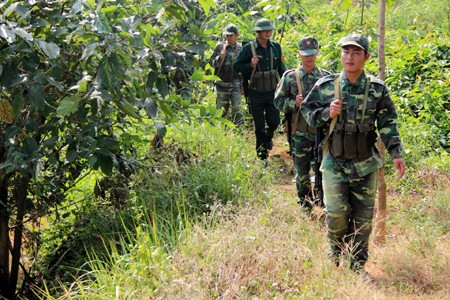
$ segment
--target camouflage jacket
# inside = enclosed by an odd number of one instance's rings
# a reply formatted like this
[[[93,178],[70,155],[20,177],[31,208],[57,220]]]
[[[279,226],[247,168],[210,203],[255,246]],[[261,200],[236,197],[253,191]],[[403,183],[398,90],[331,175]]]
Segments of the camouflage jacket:
[[[351,84],[346,77],[344,72],[342,72],[339,79],[341,84],[343,107],[343,112],[336,123],[345,122],[343,123],[364,121],[375,125],[387,150],[392,158],[401,157],[402,153],[402,147],[397,126],[397,115],[394,104],[383,81],[375,77],[371,76],[367,103],[364,115],[364,120],[361,120],[364,100],[365,88],[368,78],[364,72],[355,84]],[[317,127],[323,127],[325,133],[328,133],[331,120],[329,116],[330,104],[334,99],[334,79],[340,74],[335,74],[320,78],[310,93],[303,102],[301,106],[301,112],[310,125]],[[383,165],[379,153],[374,144],[373,149],[373,155],[367,159],[360,161],[352,161],[352,173],[358,176],[366,176]],[[321,169],[333,170],[337,164],[343,166],[345,162],[334,158],[328,150],[321,165]],[[332,139],[333,133],[330,138]]]
[[[310,132],[310,138],[314,139],[315,131],[314,127],[308,128],[307,122],[301,114],[299,116],[297,125],[294,124],[295,114],[300,113],[299,109],[295,107],[295,100],[299,90],[296,79],[295,73],[298,69],[289,69],[282,76],[275,92],[274,104],[278,110],[284,113],[292,113],[292,117],[291,126],[297,126],[295,131]],[[320,78],[331,74],[330,72],[319,68],[315,67],[311,73],[307,73],[301,67],[300,70],[299,77],[304,90],[302,91],[304,100],[312,89],[314,85]]]
[[[237,83],[241,82],[241,75],[233,69],[233,64],[236,57],[242,47],[242,43],[237,43],[233,45],[227,45],[226,49],[227,52],[222,64],[222,59],[220,58],[220,54],[225,44],[221,43],[216,46],[214,51],[209,60],[209,64],[215,69],[215,75],[222,79],[222,82],[229,83]]]

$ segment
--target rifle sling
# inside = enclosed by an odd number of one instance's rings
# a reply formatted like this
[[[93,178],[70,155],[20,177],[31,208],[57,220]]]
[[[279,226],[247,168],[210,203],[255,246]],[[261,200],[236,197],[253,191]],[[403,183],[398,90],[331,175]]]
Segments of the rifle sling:
[[[296,81],[298,89],[298,95],[303,95],[303,91],[304,89],[302,83],[302,82],[300,79],[300,66],[294,71],[295,73]],[[293,125],[291,129],[291,134],[294,135],[295,135],[299,119],[300,113],[300,107],[299,107],[295,115],[294,121]],[[294,103],[294,107],[295,109],[295,105]]]
[[[322,151],[322,157],[324,157],[328,150],[329,146],[329,138],[331,135],[333,131],[336,124],[338,118],[335,116],[332,120],[329,129],[329,131],[325,139]],[[334,80],[334,99],[338,99],[342,102],[341,97],[340,76],[338,75]]]
[[[254,41],[250,41],[251,48],[253,56],[254,56],[258,55],[256,54],[255,43]],[[253,80],[256,69],[256,66],[255,68],[253,68],[250,78],[250,82],[249,84],[251,87]]]

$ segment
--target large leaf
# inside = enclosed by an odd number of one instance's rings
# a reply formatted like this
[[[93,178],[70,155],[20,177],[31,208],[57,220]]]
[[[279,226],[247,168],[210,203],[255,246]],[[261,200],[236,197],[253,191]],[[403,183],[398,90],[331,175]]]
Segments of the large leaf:
[[[215,2],[212,0],[198,0],[199,3],[204,11],[206,15],[208,15],[211,8],[215,8]]]
[[[50,43],[41,40],[36,43],[38,46],[44,53],[49,59],[53,59],[57,58],[60,54],[60,48],[55,43],[51,42]]]
[[[33,36],[23,29],[21,28],[15,28],[14,31],[15,33],[24,39],[29,41],[33,41]]]
[[[43,111],[45,108],[45,97],[44,88],[42,85],[38,84],[34,84],[29,87],[27,96],[28,96],[30,102],[32,107],[35,109],[39,111]]]
[[[79,97],[73,96],[69,96],[62,99],[56,111],[57,115],[62,116],[66,116],[76,111],[79,105],[80,101]]]
[[[15,35],[14,31],[10,30],[5,24],[1,24],[0,27],[0,37],[4,38],[8,43],[12,43],[15,39]]]
[[[101,62],[98,69],[98,76],[102,85],[106,88],[111,88],[117,85],[117,81],[124,73],[123,65],[121,63],[117,54],[113,52],[109,57],[105,57]]]

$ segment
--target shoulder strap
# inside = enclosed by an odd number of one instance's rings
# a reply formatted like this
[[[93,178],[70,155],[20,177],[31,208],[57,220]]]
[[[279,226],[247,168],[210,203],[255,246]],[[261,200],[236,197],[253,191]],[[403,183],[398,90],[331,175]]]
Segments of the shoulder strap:
[[[322,157],[324,157],[328,150],[329,144],[329,138],[333,131],[336,123],[337,121],[337,117],[334,117],[331,122],[330,125],[328,133],[325,139],[322,151]],[[340,79],[340,75],[338,75],[334,80],[334,99],[338,99],[341,100],[341,94]]]
[[[251,48],[253,56],[254,56],[258,55],[256,53],[255,41],[250,41]],[[255,72],[257,67],[253,68],[250,78],[250,85],[252,85],[253,80]]]
[[[298,89],[298,95],[303,95],[303,91],[304,89],[302,83],[302,82],[300,79],[300,65],[298,68],[294,70],[296,81]],[[293,125],[291,129],[291,133],[294,135],[296,133],[296,129],[298,124],[300,113],[300,107],[296,112]],[[295,108],[295,103],[294,106]]]
[[[218,74],[220,73],[221,69],[226,58],[226,54],[225,57],[221,59],[221,62],[218,70],[217,73]],[[225,49],[226,51],[227,44],[228,43],[223,43],[222,46],[222,50]]]

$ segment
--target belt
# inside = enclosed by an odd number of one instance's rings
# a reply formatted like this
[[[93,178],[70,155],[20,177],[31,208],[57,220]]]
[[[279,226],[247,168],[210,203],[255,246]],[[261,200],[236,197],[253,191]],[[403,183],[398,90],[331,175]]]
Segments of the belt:
[[[221,86],[224,87],[233,87],[240,86],[240,82],[216,82],[216,84]]]

